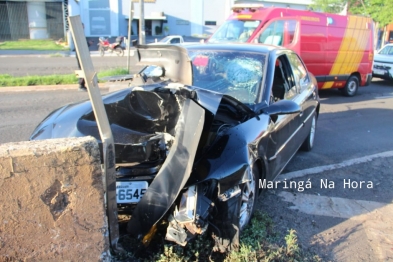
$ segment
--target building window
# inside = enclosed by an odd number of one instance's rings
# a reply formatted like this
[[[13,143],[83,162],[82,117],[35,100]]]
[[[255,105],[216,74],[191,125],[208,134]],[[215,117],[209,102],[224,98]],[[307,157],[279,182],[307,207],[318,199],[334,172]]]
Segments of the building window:
[[[110,18],[110,1],[108,0],[88,0],[89,13],[90,25],[90,35],[105,36],[105,35],[109,36],[111,35]]]
[[[111,7],[109,5],[109,0],[89,0],[88,5],[89,3],[89,8],[92,9],[103,9]]]
[[[205,21],[205,25],[214,26],[216,26],[216,21]]]
[[[91,10],[89,11],[90,19],[90,33],[93,35],[97,35],[101,36],[106,35],[110,35],[110,12],[106,10]]]
[[[179,25],[188,25],[191,23],[189,21],[185,20],[176,20],[176,24]]]

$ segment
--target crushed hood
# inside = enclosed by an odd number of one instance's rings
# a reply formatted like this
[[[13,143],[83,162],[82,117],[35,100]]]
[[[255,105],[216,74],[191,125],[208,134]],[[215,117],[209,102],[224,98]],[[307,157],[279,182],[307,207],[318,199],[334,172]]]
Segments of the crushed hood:
[[[162,139],[157,138],[157,134],[165,133],[174,137],[176,132],[176,126],[186,100],[192,99],[210,114],[214,115],[222,99],[222,95],[204,90],[195,89],[185,86],[173,86],[168,82],[144,87],[134,91],[130,88],[111,93],[103,97],[104,104],[112,131],[114,137],[116,157],[116,163],[137,163],[153,161],[157,159],[156,151],[160,145]],[[54,111],[38,125],[31,135],[30,140],[39,140],[55,138],[91,136],[95,137],[101,145],[101,140],[90,100],[67,105]],[[137,145],[141,148],[136,150]]]

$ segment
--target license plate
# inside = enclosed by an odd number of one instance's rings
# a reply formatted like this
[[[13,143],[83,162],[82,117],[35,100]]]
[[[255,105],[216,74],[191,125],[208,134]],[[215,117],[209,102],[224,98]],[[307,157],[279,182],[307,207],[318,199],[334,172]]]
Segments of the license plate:
[[[145,193],[148,187],[148,183],[145,181],[135,181],[131,182],[127,181],[128,182],[116,182],[116,189],[117,203],[135,203],[139,202]]]
[[[385,70],[377,69],[372,70],[374,71],[374,74],[381,75],[385,75],[386,71]]]

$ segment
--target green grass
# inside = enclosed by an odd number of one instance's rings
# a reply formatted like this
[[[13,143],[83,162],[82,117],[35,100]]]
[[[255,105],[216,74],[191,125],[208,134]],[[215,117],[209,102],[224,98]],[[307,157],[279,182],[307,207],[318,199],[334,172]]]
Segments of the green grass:
[[[115,261],[138,261],[142,262],[149,261],[172,262],[185,261],[208,261],[231,262],[266,261],[267,262],[294,262],[298,261],[309,262],[319,262],[323,260],[316,255],[308,252],[302,249],[298,242],[295,230],[289,230],[285,236],[274,231],[274,224],[270,217],[266,214],[257,210],[250,224],[241,235],[239,250],[225,254],[213,252],[214,241],[207,234],[203,236],[198,236],[184,247],[178,245],[163,241],[163,237],[165,232],[156,236],[156,243],[151,242],[149,247],[144,248],[134,239],[125,236],[120,242],[127,251],[115,258]]]
[[[78,83],[78,79],[76,78],[74,74],[60,75],[36,76],[32,76],[14,77],[7,74],[0,74],[0,87],[19,86],[23,86],[46,85],[57,85],[70,84],[74,84]],[[123,75],[128,74],[127,69],[119,68],[108,70],[99,72],[97,76],[99,79],[106,76],[110,76]]]
[[[106,70],[98,73],[98,78],[100,78],[110,76],[125,75],[130,73],[124,68],[114,68],[116,69]]]
[[[44,51],[48,50],[53,51],[51,50],[60,51],[64,50],[68,50],[70,49],[66,46],[60,44],[56,44],[56,41],[52,40],[20,40],[16,41],[7,41],[0,43],[0,50],[40,50]]]

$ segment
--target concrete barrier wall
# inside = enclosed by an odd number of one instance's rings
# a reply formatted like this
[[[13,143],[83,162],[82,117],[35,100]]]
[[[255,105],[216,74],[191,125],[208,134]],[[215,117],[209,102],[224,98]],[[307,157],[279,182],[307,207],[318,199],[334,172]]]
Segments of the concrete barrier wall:
[[[59,139],[2,144],[0,148],[0,261],[97,261],[109,259],[108,225],[104,205],[104,191],[103,176],[101,170],[98,144],[94,138],[90,137],[79,138]]]

